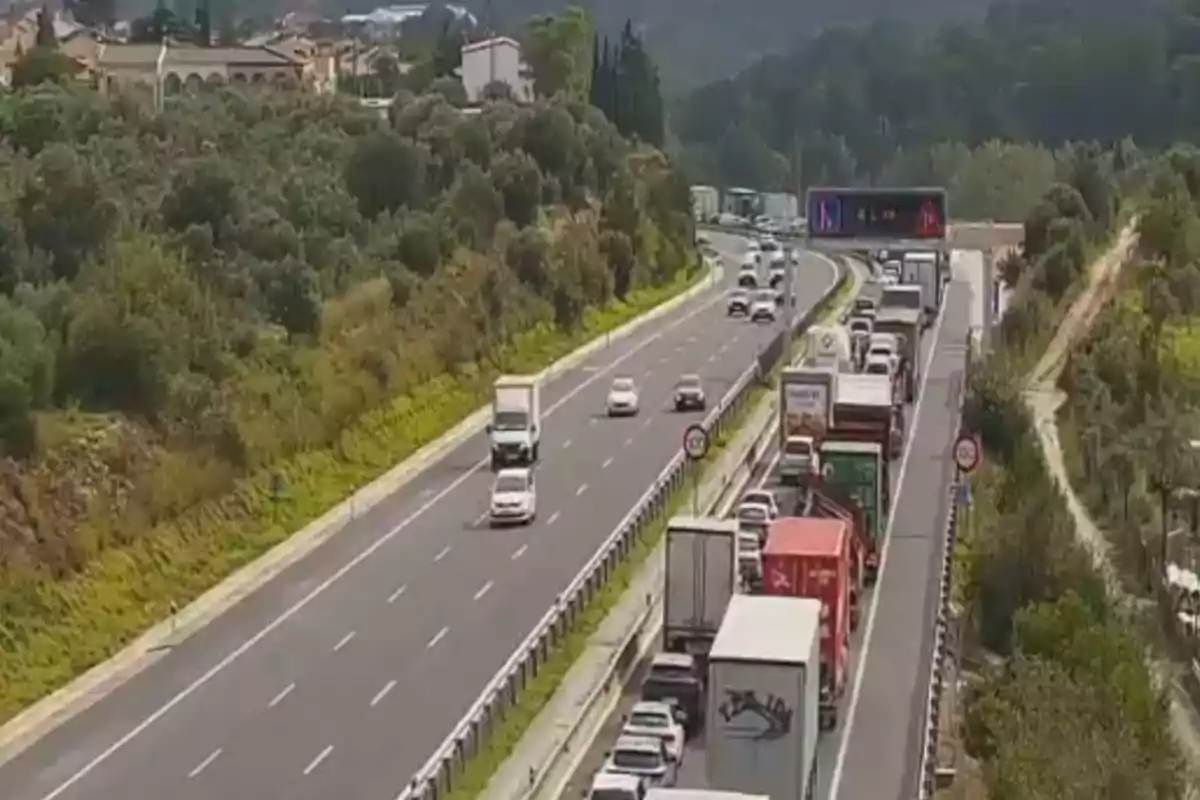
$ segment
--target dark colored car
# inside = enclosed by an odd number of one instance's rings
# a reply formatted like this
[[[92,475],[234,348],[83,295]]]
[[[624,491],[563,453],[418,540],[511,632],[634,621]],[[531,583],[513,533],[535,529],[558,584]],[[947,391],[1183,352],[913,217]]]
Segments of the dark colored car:
[[[706,396],[703,389],[702,382],[699,375],[690,374],[681,376],[675,387],[674,398],[674,409],[680,412],[690,410],[704,410],[706,406]]]
[[[705,685],[700,676],[703,668],[692,655],[680,653],[660,653],[654,656],[648,672],[642,682],[640,694],[643,700],[676,703],[686,716],[682,723],[688,736],[693,736],[699,731],[703,723],[705,699]]]

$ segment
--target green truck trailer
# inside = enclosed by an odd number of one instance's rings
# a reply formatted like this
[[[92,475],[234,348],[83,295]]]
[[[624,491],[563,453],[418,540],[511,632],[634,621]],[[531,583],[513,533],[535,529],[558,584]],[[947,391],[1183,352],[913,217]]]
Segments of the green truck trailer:
[[[855,502],[862,512],[864,529],[863,536],[864,562],[866,583],[871,586],[877,580],[879,565],[880,545],[890,511],[890,499],[888,467],[889,460],[880,442],[843,440],[836,438],[836,428],[820,447],[823,483]]]

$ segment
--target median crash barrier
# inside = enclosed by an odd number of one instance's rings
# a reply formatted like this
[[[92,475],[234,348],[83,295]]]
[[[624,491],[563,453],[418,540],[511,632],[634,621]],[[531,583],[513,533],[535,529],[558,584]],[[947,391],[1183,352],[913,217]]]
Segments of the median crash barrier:
[[[605,587],[648,528],[663,523],[670,513],[672,501],[704,464],[689,461],[681,449],[590,560],[486,686],[469,711],[399,795],[396,800],[438,800],[452,792],[467,763],[484,748],[491,734],[570,632],[598,593]],[[755,387],[760,385],[761,359],[745,371],[702,423],[713,441],[719,439],[740,412]],[[844,267],[839,269],[837,279],[810,310],[797,319],[792,332],[781,332],[766,349],[782,355],[785,337],[802,334],[824,311],[828,303],[837,296],[850,276]]]
[[[1022,245],[1024,238],[1024,227],[1022,223],[1000,222],[990,220],[976,221],[961,220],[950,224],[949,240],[952,247],[964,250],[1009,249]],[[744,237],[768,235],[768,232],[759,229],[750,224],[732,226],[707,223],[696,223],[696,231],[707,231]],[[779,241],[788,244],[803,243],[807,235],[788,232],[769,234]]]
[[[956,640],[955,615],[952,605],[954,555],[959,529],[960,502],[958,484],[967,478],[959,474],[956,466],[956,481],[949,487],[948,497],[949,509],[944,537],[929,678],[925,694],[926,704],[918,779],[920,783],[916,796],[917,800],[932,800],[943,781],[952,781],[955,775],[955,764],[945,765],[940,763],[938,747],[941,743],[943,700],[947,689],[953,690],[958,680],[958,644]],[[964,383],[970,374],[973,347],[967,346],[963,376]],[[955,441],[962,432],[961,426],[962,408],[966,393],[965,384],[959,402],[958,415],[961,428],[956,432]],[[956,725],[956,719],[950,719],[947,724]],[[957,760],[956,752],[951,760]]]
[[[483,797],[499,800],[522,800],[539,796],[558,797],[575,770],[574,765],[564,770],[566,757],[584,755],[620,696],[620,691],[645,656],[657,645],[662,618],[661,605],[664,566],[659,554],[663,552],[661,542],[658,551],[627,591],[626,596],[644,604],[644,610],[628,621],[610,660],[599,669],[580,676],[590,682],[582,701],[569,705],[569,721],[554,725],[555,735],[542,748],[510,757],[519,761],[497,773],[499,787],[490,784]],[[750,483],[776,432],[778,402],[770,396],[759,407],[721,457],[712,475],[699,487],[697,507],[701,515],[726,516],[734,503]],[[554,714],[555,720],[568,717],[567,713]],[[652,586],[644,592],[639,584]]]
[[[633,674],[638,665],[657,644],[661,626],[662,567],[658,567],[650,578],[653,590],[646,594],[645,608],[624,630],[617,653],[604,668],[592,674],[590,691],[581,702],[571,706],[572,720],[544,750],[523,755],[520,762],[541,765],[513,771],[514,778],[494,792],[490,784],[484,800],[526,800],[538,797],[559,798],[620,697],[620,690]],[[773,392],[762,400],[735,440],[723,455],[714,475],[701,487],[699,507],[701,515],[730,516],[737,501],[752,481],[756,470],[763,465],[778,434],[779,396]],[[853,259],[844,259],[843,264],[850,279],[861,291],[865,266]],[[803,357],[802,350],[793,361],[797,365]],[[631,585],[630,596],[640,598]],[[573,763],[562,763],[573,756]]]

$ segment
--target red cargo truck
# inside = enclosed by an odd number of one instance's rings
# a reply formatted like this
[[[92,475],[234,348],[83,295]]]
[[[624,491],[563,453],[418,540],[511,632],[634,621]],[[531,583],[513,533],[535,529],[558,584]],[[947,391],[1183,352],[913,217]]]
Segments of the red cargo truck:
[[[771,523],[763,553],[764,591],[768,594],[819,599],[822,604],[820,633],[821,643],[820,719],[823,729],[836,728],[839,703],[846,689],[850,641],[850,621],[852,609],[851,576],[852,533],[846,520],[809,517],[782,517]]]

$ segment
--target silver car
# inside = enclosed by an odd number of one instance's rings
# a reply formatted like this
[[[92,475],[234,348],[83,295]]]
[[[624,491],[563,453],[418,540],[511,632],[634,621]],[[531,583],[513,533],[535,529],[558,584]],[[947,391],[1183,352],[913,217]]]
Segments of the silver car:
[[[612,417],[619,416],[636,416],[639,410],[639,398],[637,389],[633,379],[629,377],[617,377],[613,382],[606,400],[606,408],[608,416]]]

